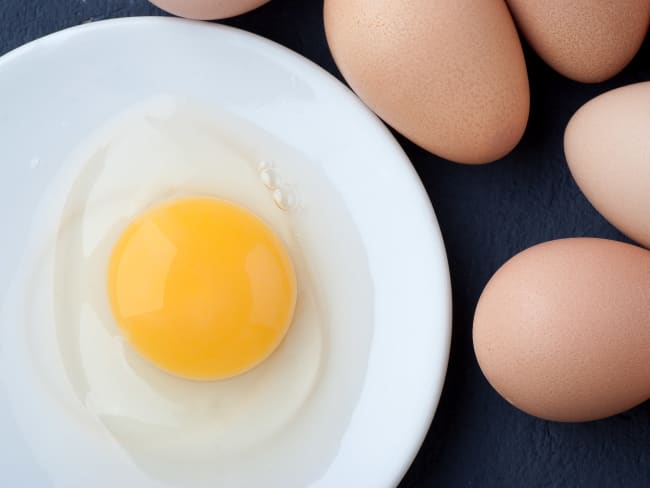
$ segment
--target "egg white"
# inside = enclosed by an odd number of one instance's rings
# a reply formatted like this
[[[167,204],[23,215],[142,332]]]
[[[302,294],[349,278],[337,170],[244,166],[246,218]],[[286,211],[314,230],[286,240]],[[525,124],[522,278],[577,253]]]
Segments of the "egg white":
[[[95,474],[94,486],[113,486],[118,478],[143,486],[303,486],[323,472],[334,456],[361,389],[372,332],[372,292],[365,254],[352,221],[321,172],[266,133],[222,111],[201,109],[189,102],[167,97],[151,100],[120,116],[88,140],[71,161],[66,183],[47,205],[56,217],[55,231],[42,238],[40,251],[30,258],[23,281],[15,286],[14,322],[19,325],[8,338],[21,345],[12,356],[25,374],[15,382],[24,397],[38,398],[50,411],[39,412],[56,424],[55,428],[42,419],[34,421],[40,409],[16,413],[35,444],[48,445],[42,440],[69,436]],[[268,360],[244,375],[220,382],[195,382],[173,377],[152,366],[123,339],[111,315],[106,292],[106,273],[110,251],[124,227],[144,209],[166,200],[191,195],[214,196],[242,205],[266,221],[284,241],[294,262],[299,286],[297,309],[288,335]],[[50,452],[41,457],[52,477],[68,487],[89,479],[62,454],[53,465]],[[282,210],[274,201],[290,206]]]

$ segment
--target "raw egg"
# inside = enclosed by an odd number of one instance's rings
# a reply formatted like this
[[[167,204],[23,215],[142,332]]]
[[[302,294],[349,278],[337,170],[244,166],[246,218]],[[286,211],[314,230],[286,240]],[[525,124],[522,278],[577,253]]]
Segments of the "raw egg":
[[[187,198],[158,205],[137,218],[124,232],[113,250],[109,265],[108,288],[112,309],[118,324],[134,347],[155,364],[167,371],[186,378],[202,380],[221,379],[239,374],[259,364],[279,345],[291,322],[296,299],[296,279],[288,253],[280,240],[266,224],[249,211],[228,202],[207,198]]]
[[[324,17],[327,39],[337,65],[347,82],[365,103],[386,122],[409,139],[427,150],[452,161],[477,164],[493,161],[510,152],[522,137],[529,115],[529,85],[521,44],[507,6],[503,0],[476,1],[470,0],[416,0],[412,1],[342,0],[325,0]]]
[[[88,136],[65,164],[46,195],[34,228],[33,248],[15,285],[7,320],[18,324],[4,340],[11,345],[7,367],[24,372],[8,385],[17,402],[38,406],[38,415],[29,408],[15,412],[41,464],[60,486],[117,486],[201,488],[207,486],[305,486],[320,476],[333,460],[358,399],[365,374],[372,334],[373,294],[365,249],[346,207],[319,166],[256,125],[215,106],[205,106],[172,96],[159,96],[126,110]],[[64,457],[56,455],[63,443],[69,446]]]
[[[614,415],[637,405],[650,397],[650,251],[628,244],[595,238],[574,238],[552,241],[535,246],[515,256],[500,268],[484,289],[475,312],[473,334],[475,351],[481,369],[494,388],[513,405],[534,416],[557,421],[588,421]]]
[[[265,4],[271,0],[150,0],[153,4],[170,13],[183,17],[200,20],[208,20],[221,19],[242,14],[255,9]]]
[[[565,154],[572,173],[578,185],[595,208],[610,222],[628,236],[646,247],[650,248],[650,110],[650,81],[616,89],[599,96],[586,104],[576,112],[566,128],[564,142]]]

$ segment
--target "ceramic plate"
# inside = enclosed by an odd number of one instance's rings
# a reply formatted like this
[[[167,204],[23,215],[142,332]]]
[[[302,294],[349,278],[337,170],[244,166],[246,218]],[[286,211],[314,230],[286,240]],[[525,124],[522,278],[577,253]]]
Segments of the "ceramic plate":
[[[431,204],[411,164],[388,130],[345,86],[313,63],[270,41],[226,26],[165,18],[133,18],[104,21],[68,29],[23,46],[0,59],[0,222],[4,231],[0,259],[0,292],[5,298],[17,273],[42,197],[73,148],[115,115],[156,94],[187,96],[211,106],[217,106],[262,129],[317,164],[341,198],[359,233],[367,256],[373,294],[374,321],[364,380],[344,431],[331,456],[306,484],[319,487],[388,487],[397,485],[420,447],[436,409],[447,366],[450,335],[450,287],[444,247]],[[16,372],[3,357],[0,375],[0,434],[0,478],[17,486],[73,486],[54,471],[58,461],[43,458],[48,438],[36,442],[24,434],[28,419],[14,397]],[[3,320],[3,337],[22,324]],[[45,405],[24,405],[46,419]],[[291,480],[269,480],[268,486],[291,486]],[[94,480],[92,486],[115,486],[110,479]],[[303,450],[318,453],[308,438],[304,438]],[[63,444],[56,451],[63,461],[69,446]],[[2,343],[3,356],[14,346]],[[133,470],[133,465],[126,459],[124,469]],[[119,463],[111,471],[121,470]]]

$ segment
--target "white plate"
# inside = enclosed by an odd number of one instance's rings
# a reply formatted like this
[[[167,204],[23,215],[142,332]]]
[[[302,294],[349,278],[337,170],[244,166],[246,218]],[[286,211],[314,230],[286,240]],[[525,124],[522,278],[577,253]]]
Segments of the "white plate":
[[[0,293],[5,294],[20,257],[39,198],[71,149],[115,114],[155,93],[178,93],[219,104],[239,116],[254,123],[305,154],[320,165],[345,202],[366,246],[375,293],[375,322],[367,372],[359,400],[337,454],[324,475],[313,483],[313,487],[386,487],[398,484],[417,452],[435,412],[445,376],[450,338],[450,287],[444,247],[430,202],[410,162],[384,125],[343,85],[312,63],[277,44],[242,31],[214,24],[159,18],[132,18],[107,21],[71,28],[23,46],[0,59],[0,223],[4,230],[0,268]],[[12,420],[6,391],[0,390],[0,480],[23,486],[46,486],[46,474],[34,466],[34,459]]]

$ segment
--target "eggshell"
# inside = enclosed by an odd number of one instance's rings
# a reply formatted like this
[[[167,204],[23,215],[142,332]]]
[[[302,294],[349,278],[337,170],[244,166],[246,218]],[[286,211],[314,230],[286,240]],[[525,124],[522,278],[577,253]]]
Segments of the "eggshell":
[[[643,0],[507,0],[513,15],[522,33],[541,58],[562,75],[577,81],[591,83],[606,80],[621,71],[632,59],[643,42],[650,20],[650,1]]]
[[[502,157],[518,143],[526,126],[529,110],[529,91],[527,74],[521,46],[513,21],[503,0],[412,0],[408,1],[346,0],[324,0],[324,18],[327,38],[336,63],[347,81],[365,103],[390,125],[417,144],[442,157],[462,163],[485,163]]]
[[[150,0],[153,4],[166,11],[175,15],[187,18],[205,20],[220,19],[234,16],[242,14],[259,7],[271,0]]]
[[[512,404],[530,414],[546,419],[562,421],[582,421],[603,418],[626,410],[650,398],[650,252],[638,247],[618,242],[591,238],[575,238],[553,241],[535,246],[513,257],[491,279],[480,298],[475,314],[473,331],[475,352],[482,371],[495,389]]]
[[[650,249],[650,82],[644,82],[613,90],[593,99],[578,110],[569,123],[565,133],[564,142],[566,157],[575,180],[589,200],[602,215],[629,237]]]

